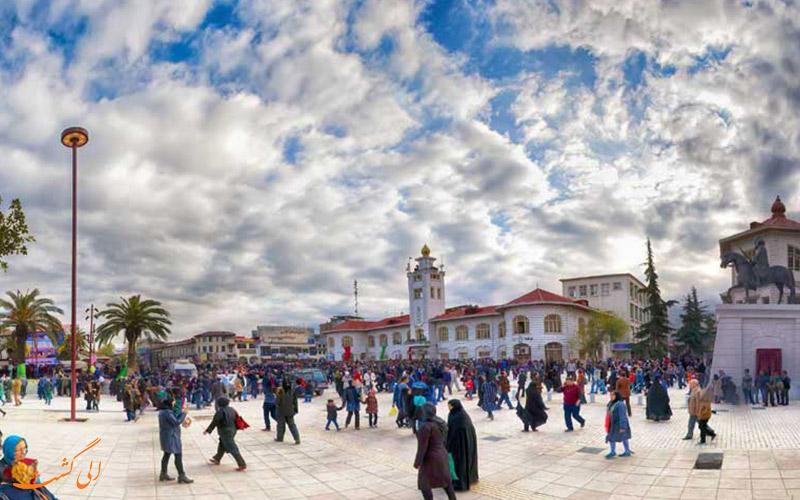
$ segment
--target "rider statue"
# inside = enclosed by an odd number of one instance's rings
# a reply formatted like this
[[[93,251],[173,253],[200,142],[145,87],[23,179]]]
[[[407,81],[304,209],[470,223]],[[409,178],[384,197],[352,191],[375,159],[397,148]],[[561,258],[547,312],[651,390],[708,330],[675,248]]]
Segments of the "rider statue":
[[[757,286],[763,286],[767,284],[769,267],[770,268],[767,251],[764,239],[760,236],[755,238],[755,255],[751,261],[754,273],[757,280]]]

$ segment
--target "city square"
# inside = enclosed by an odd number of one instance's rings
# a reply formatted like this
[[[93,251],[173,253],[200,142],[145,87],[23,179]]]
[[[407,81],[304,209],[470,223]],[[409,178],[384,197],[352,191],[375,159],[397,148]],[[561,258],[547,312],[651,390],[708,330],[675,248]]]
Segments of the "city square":
[[[788,0],[7,0],[0,2],[0,500],[284,500],[487,500],[767,500],[800,499],[800,3]]]

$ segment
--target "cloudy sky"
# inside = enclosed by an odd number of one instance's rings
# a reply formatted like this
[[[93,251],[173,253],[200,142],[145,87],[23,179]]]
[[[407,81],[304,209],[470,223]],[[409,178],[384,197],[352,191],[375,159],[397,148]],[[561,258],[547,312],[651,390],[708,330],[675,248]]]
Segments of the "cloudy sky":
[[[258,323],[317,324],[330,315],[353,312],[352,280],[360,281],[360,313],[374,318],[408,310],[404,266],[426,241],[448,269],[448,305],[503,302],[539,286],[560,293],[558,278],[606,272],[642,273],[645,237],[652,237],[665,294],[675,298],[694,285],[711,301],[727,286],[729,274],[719,268],[717,240],[768,217],[772,200],[780,193],[794,219],[800,217],[800,7],[793,1],[475,0],[5,0],[0,3],[0,196],[23,200],[36,241],[27,257],[10,258],[11,271],[0,276],[2,290],[37,287],[67,309],[69,304],[70,154],[57,140],[65,125],[88,127],[92,142],[80,152],[79,308],[137,292],[164,302],[174,315],[177,338],[215,328],[247,333]]]

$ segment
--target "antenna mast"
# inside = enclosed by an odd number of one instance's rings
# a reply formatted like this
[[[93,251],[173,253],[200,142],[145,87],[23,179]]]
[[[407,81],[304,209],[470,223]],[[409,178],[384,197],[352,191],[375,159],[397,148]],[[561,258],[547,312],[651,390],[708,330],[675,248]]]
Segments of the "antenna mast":
[[[355,316],[358,316],[358,283],[356,279],[354,282],[354,287],[355,307]]]

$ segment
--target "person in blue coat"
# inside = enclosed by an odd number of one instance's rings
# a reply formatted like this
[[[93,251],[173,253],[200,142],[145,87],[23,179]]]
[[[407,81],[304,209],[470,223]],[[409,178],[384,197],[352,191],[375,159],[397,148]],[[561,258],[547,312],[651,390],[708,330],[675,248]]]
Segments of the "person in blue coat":
[[[160,443],[163,454],[161,462],[161,469],[159,481],[170,481],[174,479],[167,474],[169,460],[171,455],[175,455],[175,465],[179,474],[178,479],[179,483],[189,484],[195,482],[186,475],[183,467],[182,458],[181,425],[186,417],[186,413],[175,413],[173,406],[173,402],[172,397],[168,396],[161,400],[158,417],[159,421],[159,431]]]
[[[630,450],[629,441],[631,438],[631,433],[630,422],[627,413],[627,408],[623,399],[619,391],[610,392],[610,400],[607,406],[606,423],[606,430],[607,434],[606,439],[610,446],[610,451],[604,458],[610,459],[616,456],[616,443],[622,442],[625,451],[618,456],[623,457],[629,457],[634,453]]]

